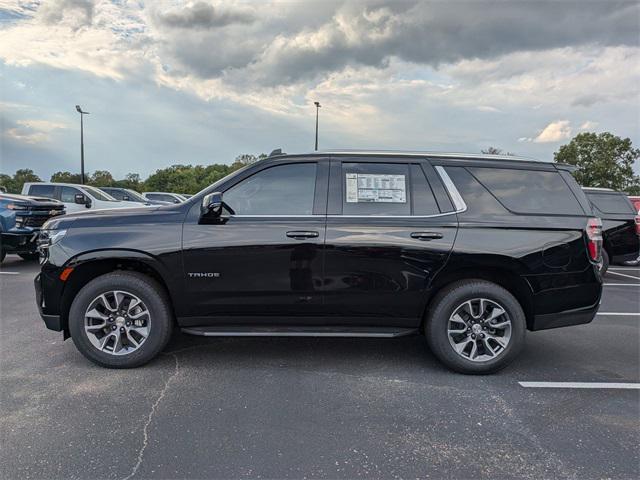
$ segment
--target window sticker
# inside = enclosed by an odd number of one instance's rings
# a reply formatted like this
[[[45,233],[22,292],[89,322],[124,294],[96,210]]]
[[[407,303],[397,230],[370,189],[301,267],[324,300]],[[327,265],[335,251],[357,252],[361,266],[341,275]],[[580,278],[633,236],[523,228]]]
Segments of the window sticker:
[[[346,203],[368,203],[372,202],[385,203],[406,203],[406,175],[364,174],[346,173]]]

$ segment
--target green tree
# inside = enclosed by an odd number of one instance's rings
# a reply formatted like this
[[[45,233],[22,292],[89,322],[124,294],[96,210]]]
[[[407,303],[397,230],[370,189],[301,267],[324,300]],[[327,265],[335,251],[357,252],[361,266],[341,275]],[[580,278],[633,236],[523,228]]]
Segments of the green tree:
[[[489,147],[481,150],[481,153],[485,154],[496,155],[505,155],[514,156],[515,154],[511,152],[503,152],[503,150],[502,149],[491,146]]]
[[[115,182],[110,172],[102,170],[98,170],[89,176],[88,184],[98,187],[103,187],[112,186]]]
[[[561,146],[558,151],[554,153],[554,161],[577,166],[574,176],[581,186],[610,188],[634,194],[640,194],[640,177],[634,174],[633,169],[634,162],[640,160],[640,150],[634,148],[629,138],[623,139],[608,132],[598,133],[585,132],[577,135],[566,145]]]
[[[73,183],[80,184],[80,173],[73,173],[66,171],[61,171],[53,174],[50,179],[51,182],[66,183]]]
[[[30,169],[18,169],[14,175],[12,181],[12,190],[9,190],[13,193],[20,193],[22,190],[23,184],[27,182],[38,182],[43,181]]]

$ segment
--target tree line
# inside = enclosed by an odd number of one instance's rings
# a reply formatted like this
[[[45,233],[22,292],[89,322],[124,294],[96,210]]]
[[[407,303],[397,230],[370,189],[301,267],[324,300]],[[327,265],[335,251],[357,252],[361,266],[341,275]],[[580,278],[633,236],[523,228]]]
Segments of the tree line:
[[[584,132],[577,135],[567,144],[562,146],[554,154],[554,161],[573,165],[577,167],[574,175],[581,186],[608,188],[640,196],[640,177],[633,172],[633,164],[640,159],[640,149],[634,148],[629,138],[621,138],[608,132],[599,133]],[[241,154],[237,157],[231,165],[222,164],[200,165],[173,165],[167,168],[159,169],[143,181],[138,173],[128,173],[123,179],[117,180],[107,170],[98,170],[87,176],[85,183],[99,187],[110,186],[129,188],[138,191],[165,191],[190,194],[197,192],[234,171],[267,156],[266,155]],[[23,183],[42,181],[31,169],[20,169],[14,175],[0,174],[0,186],[4,186],[9,192],[20,193]],[[80,174],[69,172],[56,172],[49,180],[55,182],[80,183]],[[503,153],[500,148],[490,147],[482,153],[497,154]],[[505,155],[514,155],[507,151]]]
[[[164,191],[191,194],[196,193],[232,172],[267,156],[266,154],[255,155],[249,154],[243,154],[236,157],[232,164],[190,165],[173,165],[167,168],[159,169],[143,181],[138,173],[128,173],[121,179],[115,179],[109,171],[99,170],[85,175],[85,184],[100,187],[118,187],[131,189],[139,192],[148,191]],[[20,193],[24,183],[44,181],[31,169],[26,168],[17,170],[13,176],[4,173],[0,174],[0,185],[6,188],[9,193]],[[64,183],[81,183],[80,173],[74,173],[66,171],[60,171],[53,174],[48,181]]]

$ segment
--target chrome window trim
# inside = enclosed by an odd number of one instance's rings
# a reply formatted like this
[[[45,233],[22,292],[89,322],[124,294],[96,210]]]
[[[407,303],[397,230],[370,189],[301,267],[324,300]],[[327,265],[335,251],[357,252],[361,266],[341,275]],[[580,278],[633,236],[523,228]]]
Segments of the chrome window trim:
[[[431,218],[451,215],[457,213],[456,211],[450,211],[450,212],[428,215],[344,215],[338,214],[322,215],[318,214],[312,215],[230,215],[229,218],[399,218],[410,219]]]
[[[296,214],[288,215],[280,215],[272,214],[274,215],[258,214],[236,214],[228,216],[231,218],[323,218],[327,215],[315,214],[310,215],[306,214],[294,215]]]
[[[434,168],[440,177],[453,202],[455,209],[455,213],[459,213],[463,212],[467,210],[467,206],[452,180],[451,180],[446,171],[442,166],[435,166]]]

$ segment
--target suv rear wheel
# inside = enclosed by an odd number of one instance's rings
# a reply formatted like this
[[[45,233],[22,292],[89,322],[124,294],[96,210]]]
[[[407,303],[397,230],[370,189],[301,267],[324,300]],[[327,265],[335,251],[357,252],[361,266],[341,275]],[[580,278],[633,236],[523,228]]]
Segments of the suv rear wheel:
[[[438,293],[431,304],[425,320],[425,334],[429,347],[436,357],[452,370],[468,374],[485,374],[494,372],[505,367],[517,356],[524,343],[526,324],[525,316],[521,306],[512,294],[498,285],[484,280],[466,280],[451,284]]]
[[[72,304],[69,315],[69,328],[73,341],[80,352],[90,360],[102,366],[113,368],[130,368],[140,366],[154,358],[166,345],[171,336],[172,326],[172,316],[168,300],[162,287],[154,280],[144,275],[133,272],[113,272],[96,278],[83,287],[77,295]]]

